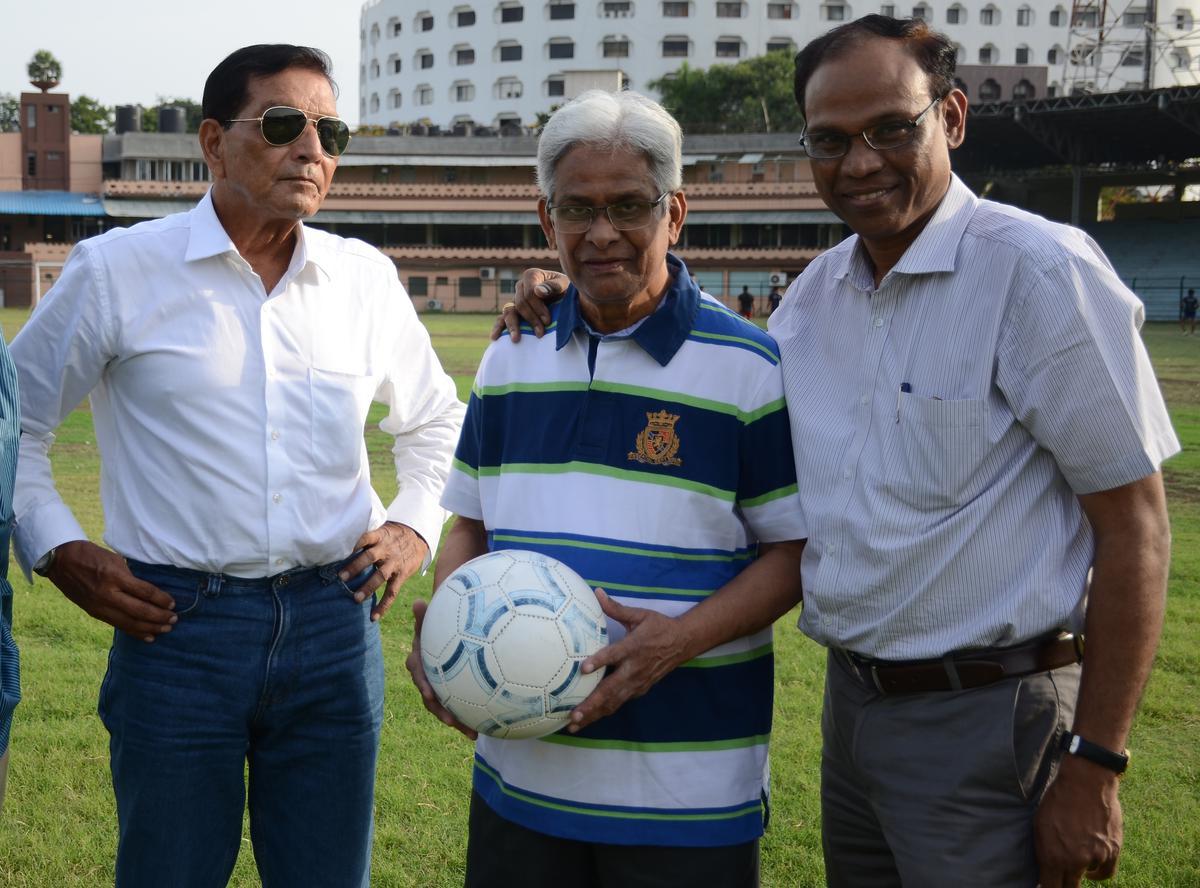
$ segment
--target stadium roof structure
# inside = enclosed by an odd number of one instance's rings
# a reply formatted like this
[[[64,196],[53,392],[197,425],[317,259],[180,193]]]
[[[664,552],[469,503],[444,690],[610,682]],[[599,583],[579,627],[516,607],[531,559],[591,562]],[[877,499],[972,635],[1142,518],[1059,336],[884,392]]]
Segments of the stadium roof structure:
[[[1020,101],[986,103],[969,108],[966,141],[952,156],[956,173],[976,174],[1033,169],[1052,166],[1093,167],[1112,165],[1165,170],[1200,156],[1200,86],[1177,86],[1165,88]]]
[[[0,215],[104,217],[105,210],[98,195],[58,191],[15,191],[13,192],[0,192]]]

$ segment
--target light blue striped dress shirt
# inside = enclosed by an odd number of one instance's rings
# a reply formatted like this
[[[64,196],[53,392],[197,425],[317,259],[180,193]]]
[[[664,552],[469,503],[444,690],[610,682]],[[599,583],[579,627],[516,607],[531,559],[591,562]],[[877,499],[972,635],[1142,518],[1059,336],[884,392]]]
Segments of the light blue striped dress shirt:
[[[769,326],[779,344],[803,509],[810,535],[804,556],[802,631],[821,643],[884,659],[926,658],[961,648],[1012,645],[1059,627],[1081,628],[1094,540],[1076,495],[1114,488],[1151,474],[1179,448],[1139,332],[1143,305],[1118,279],[1097,245],[1082,232],[975,196],[955,176],[936,214],[878,288],[855,235],[819,258],[794,282]]]
[[[9,559],[9,544],[13,521],[13,496],[20,430],[20,416],[18,386],[15,367],[4,341],[0,336],[0,756],[7,749],[13,711],[21,697],[18,650],[12,635],[12,589],[7,578]]]

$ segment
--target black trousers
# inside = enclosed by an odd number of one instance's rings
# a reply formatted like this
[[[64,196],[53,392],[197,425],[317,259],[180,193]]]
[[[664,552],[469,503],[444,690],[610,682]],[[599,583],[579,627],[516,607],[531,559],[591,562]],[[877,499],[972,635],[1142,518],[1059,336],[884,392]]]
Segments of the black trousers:
[[[472,792],[465,888],[563,888],[756,888],[759,884],[759,841],[729,846],[697,847],[633,846],[587,842],[558,838],[527,829],[497,815],[478,794]]]

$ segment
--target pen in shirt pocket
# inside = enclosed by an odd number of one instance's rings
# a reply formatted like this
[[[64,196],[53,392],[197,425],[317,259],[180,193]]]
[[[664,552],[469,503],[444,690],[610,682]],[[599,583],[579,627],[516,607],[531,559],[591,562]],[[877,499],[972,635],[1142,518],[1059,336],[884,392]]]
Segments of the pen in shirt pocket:
[[[901,394],[912,393],[912,388],[911,384],[907,382],[902,382],[897,393],[896,418],[896,423],[899,424],[900,418]]]

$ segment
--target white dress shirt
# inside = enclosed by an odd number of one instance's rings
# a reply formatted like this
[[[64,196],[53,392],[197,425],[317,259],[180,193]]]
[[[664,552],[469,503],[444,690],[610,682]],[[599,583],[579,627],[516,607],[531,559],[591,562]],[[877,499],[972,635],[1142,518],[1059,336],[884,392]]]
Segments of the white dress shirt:
[[[403,522],[435,549],[445,515],[438,504],[465,412],[388,258],[366,244],[301,227],[291,264],[270,295],[226,234],[207,195],[192,211],[106,233],[76,245],[60,277],[11,346],[21,382],[22,436],[15,500],[15,553],[25,571],[53,546],[86,536],[53,485],[48,454],[58,424],[89,395],[100,456],[106,544],[122,555],[142,561],[252,577],[269,576],[291,568],[329,563],[348,556],[358,536],[388,520]],[[371,487],[363,429],[372,399],[389,405],[381,429],[395,436],[394,457],[400,492],[386,509]]]
[[[795,281],[768,326],[779,344],[803,509],[811,533],[803,558],[804,605],[799,627],[818,642],[885,659],[927,658],[962,648],[1013,645],[1059,627],[1081,629],[1094,543],[1077,496],[1125,485],[1152,473],[1179,448],[1139,332],[1144,310],[1085,233],[1000,204],[977,199],[956,176],[933,219],[877,287],[856,235],[817,259]]]

